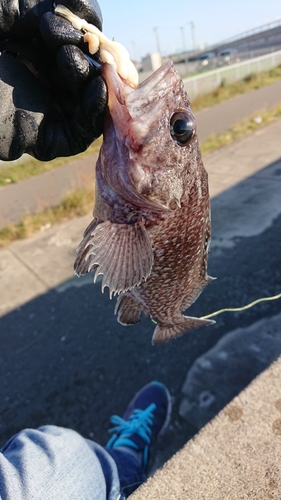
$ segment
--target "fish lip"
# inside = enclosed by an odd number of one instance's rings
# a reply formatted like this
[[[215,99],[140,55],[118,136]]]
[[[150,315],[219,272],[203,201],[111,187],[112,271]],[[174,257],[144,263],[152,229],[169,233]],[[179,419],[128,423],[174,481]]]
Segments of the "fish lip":
[[[139,94],[145,93],[146,95],[164,79],[173,66],[172,60],[168,60],[151,75],[134,89],[128,86],[117,73],[116,68],[112,65],[104,62],[101,66],[101,74],[104,79],[108,89],[109,103],[109,108],[111,108],[110,101],[114,95],[118,102],[122,105],[130,104],[130,101],[136,97]]]
[[[101,74],[105,81],[108,92],[107,119],[110,116],[114,125],[115,132],[124,143],[129,135],[130,137],[130,123],[138,118],[142,119],[143,111],[143,104],[149,103],[154,101],[154,94],[160,86],[159,94],[163,95],[169,92],[172,84],[178,77],[172,76],[173,61],[167,60],[164,64],[144,81],[135,89],[127,85],[118,74],[115,67],[110,64],[104,62],[101,66]],[[132,145],[133,149],[138,145],[136,140],[136,146]],[[153,98],[149,99],[150,94]]]
[[[115,67],[111,64],[107,63],[102,63],[100,68],[102,76],[105,81],[108,91],[108,100],[109,100],[108,104],[110,108],[110,101],[113,96],[117,99],[120,104],[124,105],[125,101],[124,96],[129,93],[134,91],[134,89],[128,86],[122,79],[118,74]]]
[[[107,63],[102,63],[101,68],[101,73],[107,87],[108,98],[107,107],[107,116],[106,121],[108,120],[115,124],[114,126],[115,132],[118,136],[124,140],[128,133],[128,129],[131,116],[126,104],[126,98],[129,93],[134,92],[134,89],[125,84],[118,74],[114,66]]]

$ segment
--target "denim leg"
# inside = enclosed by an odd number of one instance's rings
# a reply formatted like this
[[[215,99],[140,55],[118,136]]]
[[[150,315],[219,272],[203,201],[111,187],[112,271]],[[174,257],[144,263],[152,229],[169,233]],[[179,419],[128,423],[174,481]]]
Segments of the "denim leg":
[[[117,466],[119,476],[120,486],[121,491],[125,498],[133,493],[146,479],[145,473],[136,458],[128,453],[115,449],[111,449],[105,448],[107,452],[111,455],[115,462]]]
[[[92,441],[86,440],[75,431],[54,426],[44,426],[37,430],[27,429],[20,432],[9,440],[0,452],[0,500],[117,500],[120,496],[120,485],[117,466],[114,460],[106,450]]]

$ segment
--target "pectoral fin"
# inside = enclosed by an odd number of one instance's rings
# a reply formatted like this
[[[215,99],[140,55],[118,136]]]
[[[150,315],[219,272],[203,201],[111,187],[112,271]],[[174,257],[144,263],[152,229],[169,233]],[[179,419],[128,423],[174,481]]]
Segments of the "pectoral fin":
[[[182,316],[180,321],[173,325],[163,325],[157,324],[153,334],[152,341],[152,345],[166,342],[170,340],[178,337],[191,330],[196,329],[202,326],[207,326],[215,323],[215,321],[209,320],[205,320],[193,317]]]
[[[80,245],[80,251],[83,256],[84,262],[77,256],[79,264],[78,271],[87,269],[87,273],[96,268],[96,272],[94,278],[94,282],[99,275],[103,275],[102,286],[102,292],[106,286],[109,288],[110,298],[115,294],[126,291],[141,283],[141,281],[147,279],[150,274],[153,262],[153,253],[150,239],[143,222],[141,220],[133,224],[120,224],[109,221],[99,223],[85,242],[87,249]]]

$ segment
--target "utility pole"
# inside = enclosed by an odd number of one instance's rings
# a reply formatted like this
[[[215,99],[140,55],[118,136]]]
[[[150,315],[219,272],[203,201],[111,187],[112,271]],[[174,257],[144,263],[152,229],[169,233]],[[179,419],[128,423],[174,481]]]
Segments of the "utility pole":
[[[162,55],[160,45],[158,33],[158,27],[154,27],[154,30],[153,30],[155,33],[156,41],[157,49],[159,53],[161,58],[162,58]]]
[[[193,21],[192,21],[187,24],[190,24],[191,28],[191,32],[192,42],[193,50],[197,49],[196,48],[195,37],[195,26]]]
[[[186,51],[185,35],[184,31],[184,27],[180,27],[182,39],[182,45],[184,54]]]
[[[184,27],[180,27],[182,39],[182,43],[183,49],[184,58],[185,70],[187,74],[187,51],[186,47],[185,34]]]
[[[135,61],[138,61],[138,57],[135,41],[133,40],[131,41],[133,48],[133,57]]]

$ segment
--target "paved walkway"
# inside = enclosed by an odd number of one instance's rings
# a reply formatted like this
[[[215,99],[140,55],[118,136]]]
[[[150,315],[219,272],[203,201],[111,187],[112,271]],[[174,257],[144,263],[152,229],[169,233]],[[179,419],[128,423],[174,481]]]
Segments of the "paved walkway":
[[[219,134],[224,132],[232,126],[253,115],[256,113],[267,110],[280,103],[281,99],[281,80],[280,80],[266,86],[237,96],[216,106],[199,111],[196,115],[196,119],[199,137],[200,142],[206,139],[212,134]]]
[[[18,183],[8,185],[4,187],[0,188],[0,229],[11,223],[19,222],[24,215],[35,214],[48,208],[58,205],[67,194],[76,189],[83,188],[93,185],[94,175],[94,167],[97,157],[97,153],[82,160],[75,159],[63,166],[36,176],[31,177]]]
[[[160,470],[131,496],[132,500],[240,500],[263,500],[267,499],[280,500],[281,494],[281,403],[280,392],[281,370],[281,358],[252,383],[247,389],[238,396],[210,423]],[[277,328],[280,336],[280,323],[281,315],[279,315]]]

